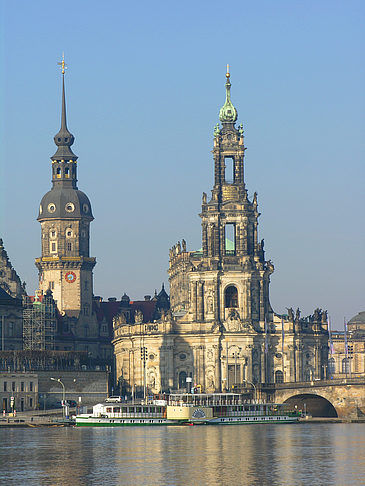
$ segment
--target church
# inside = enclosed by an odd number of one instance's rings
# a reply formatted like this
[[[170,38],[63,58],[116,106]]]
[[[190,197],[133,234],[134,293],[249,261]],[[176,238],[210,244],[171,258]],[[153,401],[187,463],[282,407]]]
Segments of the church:
[[[227,69],[225,88],[226,100],[219,113],[220,124],[215,125],[213,142],[214,184],[210,198],[203,192],[201,212],[202,245],[199,250],[188,251],[185,239],[169,250],[170,309],[161,311],[161,317],[146,322],[145,316],[138,314],[128,322],[121,314],[113,318],[113,341],[116,364],[116,375],[123,390],[134,393],[141,390],[153,392],[190,391],[191,385],[204,392],[222,392],[246,385],[303,381],[325,378],[327,373],[328,345],[327,312],[317,308],[312,316],[302,317],[299,310],[288,309],[288,314],[279,315],[271,308],[269,296],[270,278],[275,266],[265,257],[264,240],[258,240],[258,201],[256,192],[250,199],[245,183],[244,170],[245,147],[243,125],[236,126],[238,114],[231,100],[230,74]]]

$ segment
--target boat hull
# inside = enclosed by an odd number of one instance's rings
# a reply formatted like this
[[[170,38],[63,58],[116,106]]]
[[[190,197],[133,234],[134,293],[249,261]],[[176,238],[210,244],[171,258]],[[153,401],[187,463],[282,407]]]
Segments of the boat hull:
[[[244,416],[232,417],[214,417],[208,420],[177,420],[141,418],[126,419],[94,417],[76,417],[76,426],[80,427],[84,426],[103,427],[140,426],[171,426],[194,425],[236,425],[259,424],[266,424],[293,423],[298,422],[298,417],[295,417],[283,415],[284,416],[266,416],[248,417]]]

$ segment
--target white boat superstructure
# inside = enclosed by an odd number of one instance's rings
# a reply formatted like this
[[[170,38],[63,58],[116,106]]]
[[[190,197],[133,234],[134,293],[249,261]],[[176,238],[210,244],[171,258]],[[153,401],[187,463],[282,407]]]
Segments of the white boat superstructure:
[[[81,414],[76,416],[76,426],[85,426],[170,425],[218,425],[233,424],[297,422],[300,416],[300,411],[294,410],[288,410],[285,404],[277,404],[245,400],[241,394],[228,393],[216,394],[185,394],[172,394],[162,398],[149,400],[148,403],[101,403],[94,406],[92,414]]]

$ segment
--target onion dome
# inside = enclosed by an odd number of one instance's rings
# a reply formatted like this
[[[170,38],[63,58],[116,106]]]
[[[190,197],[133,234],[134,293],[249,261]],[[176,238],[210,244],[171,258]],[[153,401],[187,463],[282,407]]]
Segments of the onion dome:
[[[231,85],[230,80],[229,65],[227,65],[227,71],[226,76],[227,80],[225,85],[226,87],[226,100],[224,106],[220,110],[219,114],[219,118],[222,123],[235,123],[237,119],[237,110],[233,105],[231,101],[230,94]]]

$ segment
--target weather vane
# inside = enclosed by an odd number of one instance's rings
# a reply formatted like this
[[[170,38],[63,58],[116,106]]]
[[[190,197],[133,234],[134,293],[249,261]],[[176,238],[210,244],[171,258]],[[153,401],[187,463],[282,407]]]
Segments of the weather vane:
[[[61,66],[61,71],[64,76],[65,73],[65,69],[67,69],[67,65],[65,64],[64,57],[64,52],[62,55],[62,61],[57,63],[57,64]]]

